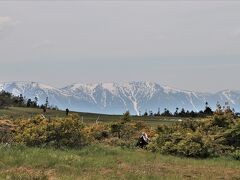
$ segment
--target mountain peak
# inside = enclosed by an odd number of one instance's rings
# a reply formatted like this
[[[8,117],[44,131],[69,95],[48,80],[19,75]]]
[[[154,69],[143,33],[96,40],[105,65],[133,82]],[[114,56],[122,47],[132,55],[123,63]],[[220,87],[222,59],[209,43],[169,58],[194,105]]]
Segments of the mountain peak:
[[[13,82],[0,83],[0,90],[4,90],[14,94],[15,95],[23,94],[27,98],[31,98],[38,97],[39,101],[39,104],[44,104],[47,96],[51,105],[57,106],[61,109],[66,109],[67,107],[72,110],[81,111],[112,114],[121,114],[128,109],[133,114],[138,114],[147,110],[157,111],[158,107],[162,110],[166,108],[173,112],[175,111],[176,107],[185,109],[186,110],[203,110],[205,106],[205,102],[208,101],[209,105],[214,109],[216,104],[218,101],[222,104],[229,102],[231,106],[237,110],[238,106],[240,106],[240,91],[224,91],[216,93],[200,93],[178,89],[148,81],[116,82],[92,83],[75,83],[60,89],[42,83],[32,82],[17,81]]]

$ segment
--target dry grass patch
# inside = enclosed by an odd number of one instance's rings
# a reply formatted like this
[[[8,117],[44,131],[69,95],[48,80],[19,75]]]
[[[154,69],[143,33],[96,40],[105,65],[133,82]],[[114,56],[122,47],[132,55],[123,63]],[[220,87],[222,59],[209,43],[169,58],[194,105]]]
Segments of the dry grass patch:
[[[6,179],[13,180],[17,179],[21,180],[22,179],[27,180],[27,179],[31,180],[35,179],[40,180],[54,180],[58,179],[55,176],[55,171],[53,170],[51,170],[35,169],[28,167],[16,167],[18,168],[2,169],[0,172],[0,177]]]
[[[117,159],[118,167],[118,174],[121,176],[126,173],[128,173],[135,174],[143,177],[147,177],[149,176],[165,178],[190,179],[240,179],[240,169],[238,168],[218,167],[212,166],[187,164],[185,165],[173,163],[158,162],[154,162],[150,163],[148,162],[139,164],[139,165],[135,164],[135,165],[131,164],[118,160]]]

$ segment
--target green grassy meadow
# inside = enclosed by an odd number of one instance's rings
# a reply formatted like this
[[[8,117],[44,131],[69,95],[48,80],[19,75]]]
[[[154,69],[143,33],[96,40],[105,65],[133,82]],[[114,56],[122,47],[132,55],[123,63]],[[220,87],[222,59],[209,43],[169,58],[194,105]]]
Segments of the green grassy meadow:
[[[24,118],[30,118],[43,112],[42,109],[31,108],[19,107],[11,107],[4,109],[0,109],[0,119],[4,119],[5,118],[15,120],[15,119]],[[95,123],[96,121],[106,123],[112,122],[120,120],[122,116],[120,115],[114,115],[98,114],[94,113],[76,112],[69,112],[72,113],[78,113],[81,119],[85,123]],[[160,124],[170,124],[178,120],[179,120],[179,118],[173,117],[165,117],[159,116],[161,117],[155,117],[133,116],[131,117],[133,121],[143,121],[148,125],[153,126],[151,127],[156,127]],[[64,117],[65,115],[65,111],[55,110],[47,110],[46,117],[52,118],[59,117]],[[186,118],[180,118],[183,119],[188,119]]]
[[[1,146],[0,151],[0,179],[58,179],[62,180],[81,179],[240,179],[240,162],[227,158],[207,159],[203,160],[182,158],[151,153],[141,150],[134,150],[124,149],[117,147],[112,147],[97,145],[89,146],[82,149],[74,150],[60,150],[45,148],[33,148],[21,146],[11,147],[5,146]]]

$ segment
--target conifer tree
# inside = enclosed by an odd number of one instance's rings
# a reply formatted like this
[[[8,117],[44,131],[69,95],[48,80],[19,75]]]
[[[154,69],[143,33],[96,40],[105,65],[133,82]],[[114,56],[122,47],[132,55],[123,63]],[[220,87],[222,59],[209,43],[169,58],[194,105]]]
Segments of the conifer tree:
[[[130,112],[128,111],[126,111],[123,115],[122,120],[125,122],[130,122],[131,120]]]

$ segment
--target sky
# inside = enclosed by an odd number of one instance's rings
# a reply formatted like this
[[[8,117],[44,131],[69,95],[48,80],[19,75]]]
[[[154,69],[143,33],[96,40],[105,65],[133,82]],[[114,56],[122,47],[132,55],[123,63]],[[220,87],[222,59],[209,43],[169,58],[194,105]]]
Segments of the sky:
[[[77,1],[60,1],[56,0],[46,1],[32,0],[8,1],[0,0],[0,81],[33,81],[45,83],[57,87],[63,87],[72,83],[116,82],[137,81],[151,81],[182,89],[204,92],[214,92],[227,89],[240,90],[239,80],[240,74],[240,2],[234,1],[199,1],[195,0],[189,1],[146,1],[142,0],[120,1]]]

